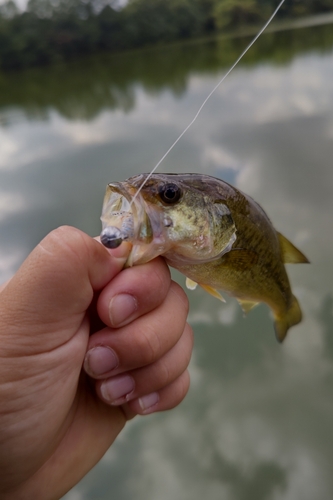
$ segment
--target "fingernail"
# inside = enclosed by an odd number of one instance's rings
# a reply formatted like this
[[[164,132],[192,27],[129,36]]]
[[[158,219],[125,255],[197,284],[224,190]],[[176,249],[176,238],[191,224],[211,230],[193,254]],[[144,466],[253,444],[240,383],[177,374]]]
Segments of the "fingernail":
[[[127,294],[119,294],[114,297],[110,302],[109,307],[109,315],[112,326],[118,326],[122,324],[126,320],[137,310],[137,303],[136,299],[132,296]]]
[[[125,398],[127,401],[127,397],[134,391],[135,385],[134,379],[128,375],[123,375],[104,381],[101,385],[101,393],[104,399],[111,404],[117,405],[118,404],[123,404]]]
[[[159,394],[156,392],[155,392],[138,399],[139,403],[139,404],[142,410],[146,412],[149,410],[159,402]]]
[[[84,364],[84,368],[87,373],[93,376],[99,376],[104,374],[114,369],[118,366],[119,362],[116,353],[110,348],[106,346],[96,346],[88,351],[85,357]]]

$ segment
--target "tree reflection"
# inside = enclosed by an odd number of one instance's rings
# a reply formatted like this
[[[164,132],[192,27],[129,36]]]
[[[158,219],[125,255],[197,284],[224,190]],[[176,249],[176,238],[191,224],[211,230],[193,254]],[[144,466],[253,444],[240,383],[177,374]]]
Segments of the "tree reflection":
[[[154,50],[137,51],[119,55],[107,55],[93,56],[71,64],[60,64],[52,67],[5,74],[0,74],[0,108],[20,107],[29,119],[47,119],[49,111],[53,109],[68,119],[92,120],[104,109],[118,109],[128,113],[136,106],[134,88],[138,85],[142,86],[147,94],[155,94],[167,90],[180,97],[186,91],[190,77],[196,74],[210,74],[223,71],[234,62],[250,40],[247,36],[235,38],[215,38],[204,42],[171,46]],[[249,67],[267,62],[278,65],[290,63],[295,56],[310,50],[322,53],[331,51],[333,44],[333,31],[331,25],[320,27],[266,34],[254,45],[240,64]],[[6,119],[1,119],[0,124],[6,125]]]

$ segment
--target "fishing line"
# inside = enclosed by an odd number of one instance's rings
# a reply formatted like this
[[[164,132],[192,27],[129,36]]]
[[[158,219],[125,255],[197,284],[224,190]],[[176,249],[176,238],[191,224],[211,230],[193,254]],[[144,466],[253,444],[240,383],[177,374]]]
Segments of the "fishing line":
[[[199,108],[197,112],[192,120],[169,148],[152,170],[146,178],[138,189],[131,201],[129,206],[131,206],[140,192],[144,186],[160,165],[166,157],[172,150],[184,135],[195,122],[206,103],[237,65],[266,29],[279,11],[285,0],[282,0],[277,7],[269,19],[250,43],[227,72],[222,78],[216,85],[205,99]]]

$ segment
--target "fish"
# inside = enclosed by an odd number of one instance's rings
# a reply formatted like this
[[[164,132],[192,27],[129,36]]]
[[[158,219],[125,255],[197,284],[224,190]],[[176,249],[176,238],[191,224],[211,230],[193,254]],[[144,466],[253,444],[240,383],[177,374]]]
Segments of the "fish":
[[[290,327],[302,322],[302,313],[297,298],[293,295],[285,266],[288,263],[309,263],[307,257],[276,229],[261,206],[248,195],[223,180],[205,174],[169,174],[157,173],[137,175],[121,182],[110,183],[107,187],[103,203],[101,241],[107,248],[113,248],[126,241],[132,244],[126,267],[146,263],[158,256],[163,256],[168,264],[185,275],[187,288],[193,289],[198,285],[215,297],[223,301],[220,289],[237,299],[245,313],[263,301],[273,312],[275,332],[279,343],[284,340]]]

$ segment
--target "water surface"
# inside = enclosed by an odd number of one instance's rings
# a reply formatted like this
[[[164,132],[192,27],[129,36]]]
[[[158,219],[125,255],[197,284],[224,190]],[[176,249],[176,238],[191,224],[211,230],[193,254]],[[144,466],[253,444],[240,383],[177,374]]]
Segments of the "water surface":
[[[173,412],[133,420],[99,465],[64,498],[68,500],[157,500],[181,499],[186,500],[326,500],[333,497],[332,465],[333,461],[333,314],[332,199],[333,173],[333,33],[332,24],[264,35],[208,103],[196,123],[162,164],[160,172],[200,172],[220,177],[250,194],[265,208],[276,228],[300,247],[312,262],[310,266],[288,266],[294,290],[306,315],[302,324],[292,329],[282,347],[275,341],[272,322],[267,306],[259,306],[245,318],[233,298],[221,305],[202,291],[190,292],[191,310],[189,318],[195,332],[195,350],[191,365],[192,387],[184,403]],[[0,282],[9,278],[32,248],[49,231],[62,224],[75,225],[93,236],[100,232],[99,218],[105,185],[151,169],[193,117],[203,100],[249,41],[241,38],[233,40],[215,40],[149,51],[94,58],[68,65],[0,76]]]

